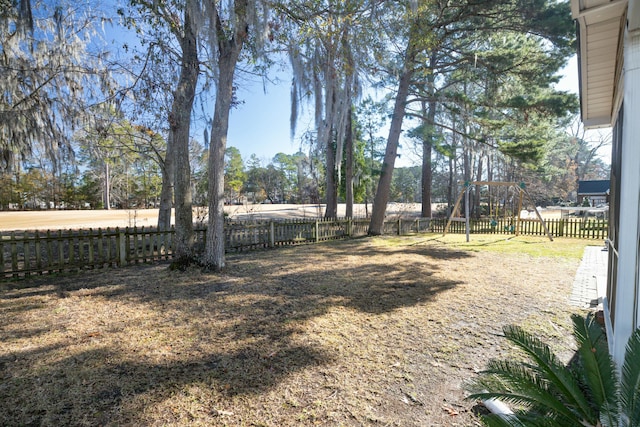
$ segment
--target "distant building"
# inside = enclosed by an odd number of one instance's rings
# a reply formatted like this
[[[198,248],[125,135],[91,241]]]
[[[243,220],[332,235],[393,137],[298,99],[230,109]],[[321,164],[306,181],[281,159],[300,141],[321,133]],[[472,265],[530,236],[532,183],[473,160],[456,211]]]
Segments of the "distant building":
[[[585,199],[588,199],[590,207],[595,207],[609,202],[610,188],[610,180],[587,180],[578,182],[577,201],[578,206],[582,206]]]

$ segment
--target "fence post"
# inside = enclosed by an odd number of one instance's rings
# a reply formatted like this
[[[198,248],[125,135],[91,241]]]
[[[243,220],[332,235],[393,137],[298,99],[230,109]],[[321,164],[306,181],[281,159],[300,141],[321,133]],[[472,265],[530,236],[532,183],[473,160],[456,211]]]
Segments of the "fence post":
[[[275,245],[275,227],[274,222],[275,221],[271,220],[269,226],[269,247],[273,248]]]
[[[126,242],[125,233],[120,231],[120,229],[116,227],[116,242],[118,250],[118,265],[122,267],[126,265]]]
[[[398,232],[398,236],[402,235],[401,220],[399,217],[397,222]]]
[[[10,242],[11,260],[12,270],[14,273],[13,277],[16,278],[18,277],[18,272],[17,274],[18,268],[17,243],[16,241],[15,232],[11,232],[10,237]]]
[[[315,241],[316,243],[319,242],[319,222],[317,219],[315,222]]]
[[[35,255],[36,269],[38,270],[38,274],[42,275],[42,256],[41,249],[40,236],[39,231],[36,230],[34,236],[35,241],[34,243]]]
[[[0,279],[4,279],[4,273],[5,269],[4,264],[4,250],[3,239],[4,239],[1,233],[0,234]]]

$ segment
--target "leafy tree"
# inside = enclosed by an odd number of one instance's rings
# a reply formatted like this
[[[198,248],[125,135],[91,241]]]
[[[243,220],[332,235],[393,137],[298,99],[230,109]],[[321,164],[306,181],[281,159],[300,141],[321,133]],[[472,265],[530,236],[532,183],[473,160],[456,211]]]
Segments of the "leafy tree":
[[[302,159],[297,158],[296,155],[290,155],[280,152],[275,155],[272,162],[275,168],[281,172],[282,177],[281,184],[282,186],[279,191],[282,196],[281,202],[290,202],[294,196],[295,190],[298,186],[299,170],[299,166],[298,162]]]
[[[369,234],[376,235],[381,234],[387,205],[389,199],[392,177],[398,150],[399,140],[409,92],[419,54],[427,46],[430,39],[429,31],[436,26],[431,23],[425,22],[425,18],[430,15],[427,8],[429,2],[415,2],[411,4],[400,5],[400,8],[389,12],[395,13],[404,18],[403,23],[396,28],[400,39],[403,43],[404,48],[398,55],[396,72],[398,76],[397,88],[387,142],[378,185],[374,200],[371,221],[369,227]],[[451,8],[455,15],[461,14],[455,8]],[[469,5],[469,11],[473,13],[475,9]],[[407,29],[402,31],[402,26]],[[452,18],[446,17],[453,22]]]
[[[292,197],[292,201],[299,203],[311,203],[313,191],[311,189],[313,186],[313,179],[311,171],[311,163],[309,157],[300,151],[291,156],[295,165],[296,175],[295,181],[294,194]]]
[[[346,202],[346,217],[353,217],[353,203],[365,203],[371,182],[370,171],[370,164],[367,155],[368,146],[367,142],[362,139],[362,133],[359,123],[355,122],[355,115],[354,117],[354,128],[351,132],[353,141],[345,145],[345,155],[343,159],[343,166],[342,170],[344,175],[341,179],[340,194]],[[351,189],[351,201],[348,192],[349,186]],[[347,153],[351,145],[351,153]],[[349,178],[349,170],[351,168],[350,176]]]
[[[358,108],[356,116],[356,128],[355,132],[358,138],[362,138],[363,150],[362,152],[364,157],[361,172],[360,179],[365,186],[365,192],[364,199],[366,215],[369,216],[369,209],[368,205],[376,191],[376,183],[380,173],[381,160],[384,155],[384,150],[385,138],[379,135],[379,132],[386,124],[387,115],[385,109],[385,102],[375,102],[371,97],[367,97],[361,103]]]
[[[175,255],[172,265],[182,269],[189,264],[193,258],[193,245],[194,241],[193,226],[191,173],[189,153],[191,117],[200,69],[198,50],[198,37],[202,24],[203,5],[197,0],[159,2],[142,0],[132,0],[132,4],[148,14],[147,19],[151,24],[165,30],[171,35],[177,44],[178,49],[173,49],[162,42],[149,44],[152,46],[164,46],[163,55],[174,56],[180,67],[178,82],[172,89],[173,99],[167,118],[169,126],[169,134],[167,140],[167,156],[164,162],[164,188],[158,224],[160,228],[167,228],[170,220],[170,185],[167,183],[173,180],[176,229],[175,244]],[[127,14],[122,10],[122,16]]]
[[[420,201],[421,177],[421,167],[409,167],[405,168],[397,168],[393,178],[391,190],[390,200],[403,203],[414,203]]]
[[[122,207],[148,206],[150,198],[156,198],[159,194],[158,179],[159,168],[155,155],[158,150],[163,151],[163,141],[160,136],[146,127],[133,125],[123,118],[121,113],[112,108],[95,108],[93,117],[84,129],[76,133],[76,139],[79,144],[79,156],[87,168],[87,173],[93,174],[96,181],[101,182],[104,209],[109,209],[112,204]],[[140,194],[140,199],[136,201],[136,193]]]
[[[46,155],[56,161],[60,147],[69,146],[72,130],[81,125],[87,116],[88,106],[101,100],[104,93],[108,95],[113,90],[113,83],[109,76],[110,69],[104,52],[99,51],[100,45],[97,28],[106,20],[86,2],[38,2],[33,9],[29,0],[4,3],[0,15],[0,122],[0,169],[12,165],[11,157],[29,155],[35,141],[43,144]]]
[[[17,185],[16,172],[12,173],[0,173],[0,210],[8,210],[10,206],[15,205],[19,203],[19,199],[16,187]]]
[[[338,190],[345,144],[351,142],[351,111],[361,92],[360,83],[360,74],[372,51],[377,45],[371,18],[379,7],[379,3],[357,0],[342,1],[325,1],[289,2],[282,8],[295,25],[288,49],[293,69],[292,100],[292,134],[298,114],[298,104],[305,99],[310,99],[314,106],[317,148],[324,153],[326,170],[325,177],[326,217],[336,217]],[[351,160],[348,165],[350,176],[352,165]]]
[[[130,71],[125,75],[134,81],[127,92],[129,96],[122,98],[121,107],[138,123],[165,135],[165,150],[155,150],[154,157],[160,168],[162,179],[158,208],[158,221],[157,225],[160,230],[167,230],[171,227],[172,211],[174,205],[175,157],[173,150],[174,146],[169,116],[174,105],[177,82],[175,76],[180,74],[182,48],[180,44],[181,35],[177,37],[175,32],[181,24],[180,18],[181,2],[167,2],[163,5],[142,1],[129,0],[130,8],[122,8],[118,10],[123,25],[130,30],[134,30],[138,43],[124,42],[122,49],[126,53],[131,63],[126,65]]]
[[[286,181],[286,177],[282,171],[276,168],[273,164],[270,164],[266,167],[261,167],[250,169],[247,175],[247,188],[255,194],[259,194],[260,200],[267,200],[271,203],[277,203],[281,202],[283,197],[282,190],[284,181]]]
[[[208,189],[208,173],[207,169],[208,159],[208,150],[200,143],[196,140],[192,138],[190,146],[190,159],[192,174],[192,186],[194,197],[194,205],[200,207],[206,207],[208,203],[207,191]]]
[[[93,177],[89,174],[83,174],[82,178],[78,184],[78,188],[79,200],[82,203],[87,203],[94,209],[98,208],[102,208],[102,202],[100,188],[100,182]]]
[[[563,201],[567,202],[576,199],[578,183],[581,180],[609,179],[609,168],[598,155],[598,151],[609,143],[609,136],[596,134],[596,139],[589,140],[576,129],[570,129],[570,133],[559,130],[547,141],[543,158],[535,168],[525,169],[523,173],[524,179],[528,184],[530,194],[542,204],[553,204]]]
[[[498,1],[446,3],[421,1],[397,15],[403,18],[405,32],[398,32],[405,48],[404,57],[396,62],[400,67],[396,102],[369,232],[379,234],[383,222],[402,123],[413,88],[422,81],[422,92],[416,92],[416,98],[424,107],[422,113],[409,113],[422,118],[428,126],[443,126],[435,121],[436,113],[434,99],[440,100],[448,86],[457,84],[467,90],[449,99],[459,99],[458,108],[463,114],[461,126],[447,128],[478,144],[497,146],[503,153],[520,158],[531,158],[539,155],[539,132],[534,125],[540,116],[551,113],[561,115],[574,104],[575,99],[559,94],[544,92],[544,82],[553,82],[551,75],[558,70],[571,45],[569,16],[567,3],[537,1],[533,4],[514,0],[509,2]],[[526,55],[525,62],[533,63],[530,58],[536,58],[537,70],[533,75],[531,67],[512,68],[523,63],[518,58],[498,50],[496,46],[511,43],[519,37]],[[495,99],[496,90],[503,82],[498,79],[508,70],[519,85],[518,91],[505,92],[504,99]],[[434,73],[448,76],[455,65],[457,70],[466,70],[457,80],[434,79]],[[476,163],[476,174],[483,175],[483,156],[479,156]],[[425,141],[428,147],[432,146],[434,127]],[[471,161],[467,158],[465,174],[471,175]],[[509,111],[509,119],[499,116]],[[501,134],[496,138],[492,137],[498,129]],[[424,151],[429,161],[432,153]],[[530,122],[523,118],[535,116]],[[503,118],[509,125],[499,123]]]
[[[226,149],[225,174],[225,187],[226,199],[228,203],[239,201],[240,194],[246,179],[246,174],[244,170],[244,164],[239,150],[235,147],[229,147]]]

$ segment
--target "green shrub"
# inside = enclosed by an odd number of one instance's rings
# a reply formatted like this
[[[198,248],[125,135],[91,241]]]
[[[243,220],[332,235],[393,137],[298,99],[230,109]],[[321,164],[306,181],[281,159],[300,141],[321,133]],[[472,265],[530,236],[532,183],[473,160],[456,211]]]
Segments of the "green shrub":
[[[609,427],[620,426],[640,426],[640,328],[634,332],[628,342],[624,363],[619,374],[608,350],[605,333],[593,315],[584,316],[572,315],[575,337],[578,348],[576,356],[568,366],[562,363],[546,344],[517,326],[504,327],[504,336],[525,354],[528,360],[521,363],[509,360],[491,361],[485,371],[467,385],[472,393],[468,399],[495,399],[514,406],[512,415],[493,414],[483,417],[483,422],[489,426],[556,426],[560,427],[579,426]]]

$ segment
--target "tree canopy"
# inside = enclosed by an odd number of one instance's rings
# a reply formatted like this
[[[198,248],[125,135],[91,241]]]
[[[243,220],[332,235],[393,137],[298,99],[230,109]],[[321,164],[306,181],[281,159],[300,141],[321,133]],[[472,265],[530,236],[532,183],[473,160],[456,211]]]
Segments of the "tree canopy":
[[[48,191],[56,205],[80,190],[95,194],[101,187],[106,208],[111,204],[107,192],[129,203],[134,190],[115,187],[122,174],[133,172],[146,183],[140,186],[146,204],[160,205],[163,215],[159,227],[168,228],[175,207],[177,251],[186,264],[194,260],[192,204],[207,203],[208,223],[206,251],[200,261],[214,271],[224,267],[223,204],[251,201],[326,202],[325,216],[337,216],[337,202],[364,202],[371,214],[370,234],[380,233],[388,201],[423,201],[423,215],[431,216],[431,203],[436,199],[450,202],[458,179],[528,180],[537,183],[554,182],[555,195],[538,195],[547,199],[572,197],[560,185],[607,173],[595,155],[599,145],[564,133],[578,107],[576,95],[556,90],[560,70],[575,50],[575,34],[568,1],[542,0],[390,0],[241,0],[205,2],[194,0],[119,0],[112,11],[102,10],[98,2],[32,2],[20,0],[0,3],[0,169],[4,188],[0,207],[25,203],[16,195],[22,178],[39,188],[43,176],[51,176],[61,191]],[[243,161],[249,155],[227,145],[230,112],[244,101],[239,94],[247,75],[268,82],[274,70],[285,70],[291,82],[291,126],[296,130],[301,111],[310,111],[313,123],[297,142],[296,154],[282,153],[275,140],[271,162]],[[420,167],[395,172],[400,145],[415,146]],[[127,36],[110,45],[104,41],[104,31],[127,31]],[[107,111],[114,113],[108,127],[101,125]],[[83,179],[69,179],[82,171]],[[159,196],[156,183],[163,181]]]

